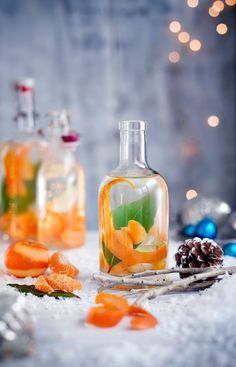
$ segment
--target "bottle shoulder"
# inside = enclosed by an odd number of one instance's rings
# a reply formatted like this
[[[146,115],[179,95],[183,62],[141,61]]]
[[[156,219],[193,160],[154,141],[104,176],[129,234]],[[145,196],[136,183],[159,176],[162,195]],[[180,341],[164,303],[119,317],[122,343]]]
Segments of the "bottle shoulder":
[[[146,191],[150,189],[152,190],[156,188],[157,189],[168,194],[168,187],[166,181],[163,176],[158,173],[159,172],[151,171],[153,173],[145,176],[142,175],[138,176],[125,176],[110,174],[106,176],[102,179],[99,187],[99,191],[101,191],[104,186],[109,185],[109,183],[112,183],[111,187],[112,191],[117,190],[115,189],[119,190],[119,187],[125,187],[128,183],[131,187],[135,187],[137,189],[142,191],[142,190]],[[113,188],[114,183],[113,185],[112,181],[113,182],[115,183],[115,187]],[[122,193],[122,188],[121,190],[121,195]],[[114,173],[114,171],[111,172]]]
[[[159,177],[165,181],[163,177],[160,173],[154,170],[147,165],[135,164],[123,164],[108,173],[108,176],[114,177],[118,177],[135,178],[158,177]]]

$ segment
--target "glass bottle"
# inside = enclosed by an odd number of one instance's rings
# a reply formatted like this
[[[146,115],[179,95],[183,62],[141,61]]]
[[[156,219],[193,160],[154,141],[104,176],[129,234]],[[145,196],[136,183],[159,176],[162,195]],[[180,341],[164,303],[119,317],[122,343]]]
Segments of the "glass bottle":
[[[100,271],[120,276],[148,270],[161,269],[166,268],[166,262],[168,246],[168,229],[169,215],[168,192],[167,184],[162,176],[150,168],[146,160],[145,132],[146,124],[144,121],[124,121],[119,123],[120,131],[120,161],[119,166],[103,179],[99,191],[99,231],[100,253]]]
[[[85,212],[84,171],[80,164],[76,159],[75,152],[79,142],[79,136],[76,132],[71,132],[68,117],[65,111],[59,112],[55,111],[50,113],[51,119],[49,131],[49,141],[48,150],[39,172],[37,183],[37,198],[38,216],[39,220],[38,225],[38,240],[49,247],[58,248],[68,248],[79,247],[84,243],[85,237]]]
[[[37,227],[36,208],[35,204],[36,198],[36,179],[42,156],[46,143],[35,133],[35,120],[36,116],[34,98],[34,80],[28,78],[17,81],[15,85],[15,89],[17,100],[17,112],[15,118],[17,128],[14,129],[14,133],[11,138],[4,141],[1,148],[0,171],[0,226],[1,234],[4,239],[9,239],[16,240],[24,238],[35,238],[37,233]]]

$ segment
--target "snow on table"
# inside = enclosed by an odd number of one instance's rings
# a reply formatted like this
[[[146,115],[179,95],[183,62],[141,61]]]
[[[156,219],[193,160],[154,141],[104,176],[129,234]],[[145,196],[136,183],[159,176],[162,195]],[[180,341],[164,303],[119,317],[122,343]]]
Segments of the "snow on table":
[[[29,311],[34,321],[35,349],[30,357],[15,360],[9,359],[1,363],[3,367],[54,367],[77,366],[90,367],[94,366],[129,367],[157,366],[162,367],[203,366],[228,367],[235,366],[236,356],[236,276],[229,276],[205,291],[172,295],[165,295],[149,302],[147,308],[159,319],[159,325],[154,329],[137,332],[129,330],[127,320],[122,321],[117,327],[110,329],[100,329],[87,325],[83,322],[89,309],[94,303],[98,285],[92,278],[92,273],[98,271],[98,242],[97,233],[88,233],[86,245],[80,249],[67,251],[66,255],[80,270],[79,277],[83,284],[83,288],[80,293],[81,300],[75,299],[56,300],[46,296],[41,299],[31,295],[25,296]],[[17,292],[5,284],[12,282],[33,284],[34,280],[29,278],[22,280],[3,274],[0,278],[0,291]],[[173,265],[173,254],[178,243],[172,241],[171,246],[169,266]],[[3,256],[6,246],[0,244],[0,269],[3,268]],[[225,265],[236,265],[236,259],[225,257]]]

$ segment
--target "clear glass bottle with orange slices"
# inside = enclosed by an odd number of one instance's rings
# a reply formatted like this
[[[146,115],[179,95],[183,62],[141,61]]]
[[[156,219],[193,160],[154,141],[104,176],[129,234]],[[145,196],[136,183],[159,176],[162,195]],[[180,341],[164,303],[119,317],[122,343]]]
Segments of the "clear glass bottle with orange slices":
[[[15,117],[16,128],[11,138],[4,141],[1,146],[0,175],[0,226],[1,234],[4,239],[10,239],[14,240],[31,238],[35,238],[37,233],[36,202],[36,179],[38,171],[46,145],[46,143],[36,132],[36,123],[35,125],[36,116],[34,100],[34,80],[29,78],[16,81],[15,88],[17,99],[17,113]]]
[[[169,209],[168,188],[164,179],[161,175],[150,168],[146,160],[146,153],[145,136],[146,122],[142,121],[124,121],[119,123],[120,131],[120,163],[118,167],[105,177],[100,186],[99,195],[99,230],[100,252],[100,271],[119,276],[131,274],[147,270],[162,269],[166,267],[166,263],[168,248]]]
[[[68,248],[79,247],[84,243],[85,237],[85,198],[84,171],[74,154],[79,142],[79,134],[71,131],[67,111],[55,111],[49,114],[51,119],[48,131],[49,139],[48,150],[39,172],[37,183],[38,230],[38,240],[49,247],[56,248]]]

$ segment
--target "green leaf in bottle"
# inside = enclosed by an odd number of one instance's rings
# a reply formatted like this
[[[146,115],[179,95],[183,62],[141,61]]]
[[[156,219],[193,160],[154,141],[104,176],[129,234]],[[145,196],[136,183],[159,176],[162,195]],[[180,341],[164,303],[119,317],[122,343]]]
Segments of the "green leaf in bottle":
[[[38,163],[34,165],[34,172],[33,179],[31,180],[24,180],[24,184],[26,188],[27,192],[27,196],[20,196],[18,195],[13,198],[9,198],[8,194],[7,196],[7,190],[6,183],[5,179],[2,184],[1,200],[2,202],[2,210],[3,214],[9,211],[11,207],[11,203],[15,202],[14,203],[15,214],[19,214],[25,212],[29,207],[31,205],[35,202],[36,198],[36,184],[37,174],[39,169],[40,163]]]
[[[113,254],[112,253],[107,247],[104,243],[103,241],[102,243],[102,247],[104,256],[109,266],[109,270],[108,272],[110,271],[112,267],[116,265],[122,261]]]
[[[120,229],[127,226],[129,220],[135,220],[139,222],[145,229],[147,233],[152,226],[153,226],[157,208],[156,207],[156,200],[155,193],[150,193],[137,200],[130,203],[119,206],[112,211],[112,216],[113,222],[115,229]]]

